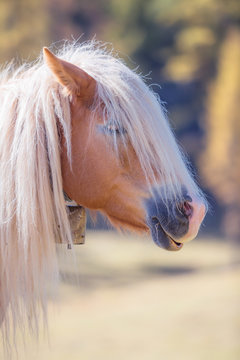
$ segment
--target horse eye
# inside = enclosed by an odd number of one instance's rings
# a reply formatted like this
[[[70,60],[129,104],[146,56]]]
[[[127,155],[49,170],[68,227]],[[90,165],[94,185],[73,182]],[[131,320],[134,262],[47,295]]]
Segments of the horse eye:
[[[109,133],[112,134],[116,134],[118,135],[127,133],[125,129],[114,124],[107,124],[104,126],[104,130]]]
[[[120,129],[115,125],[110,124],[105,126],[105,130],[111,133],[115,133],[120,134]]]

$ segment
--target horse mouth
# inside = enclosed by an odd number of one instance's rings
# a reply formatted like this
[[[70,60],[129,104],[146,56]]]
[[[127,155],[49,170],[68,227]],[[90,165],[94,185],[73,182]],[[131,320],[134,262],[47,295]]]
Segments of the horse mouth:
[[[159,221],[156,217],[153,217],[149,223],[149,227],[151,231],[152,238],[154,242],[156,245],[169,251],[179,251],[183,246],[183,244],[176,241],[168,234],[165,232]]]
[[[181,249],[183,246],[183,244],[178,242],[173,239],[167,234],[165,232],[166,237],[168,241],[168,247],[166,247],[166,250],[171,251],[177,251],[181,250]]]

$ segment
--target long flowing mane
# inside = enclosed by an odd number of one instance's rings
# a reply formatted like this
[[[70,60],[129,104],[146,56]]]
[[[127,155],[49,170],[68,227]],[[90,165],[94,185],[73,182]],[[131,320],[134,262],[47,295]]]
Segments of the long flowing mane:
[[[7,330],[11,318],[14,325],[18,322],[22,323],[22,316],[31,314],[31,326],[38,323],[38,303],[45,313],[47,285],[50,280],[54,285],[58,280],[59,274],[55,243],[57,238],[64,243],[71,242],[71,232],[63,194],[60,158],[61,154],[58,124],[62,127],[68,150],[69,161],[71,161],[71,128],[70,99],[66,96],[49,71],[41,56],[35,64],[24,64],[17,69],[12,65],[7,66],[0,74],[0,236],[0,303],[4,308],[8,303],[10,310],[5,321]],[[146,85],[141,77],[135,72],[127,68],[122,61],[108,52],[104,46],[93,41],[82,44],[65,44],[57,55],[61,58],[79,66],[97,81],[97,92],[92,111],[93,115],[100,111],[106,123],[119,126],[127,131],[130,142],[138,156],[147,178],[162,178],[176,198],[180,192],[182,183],[188,184],[188,188],[195,194],[199,191],[190,175],[167,122],[164,111],[158,98]],[[116,140],[115,147],[117,152],[118,143]]]

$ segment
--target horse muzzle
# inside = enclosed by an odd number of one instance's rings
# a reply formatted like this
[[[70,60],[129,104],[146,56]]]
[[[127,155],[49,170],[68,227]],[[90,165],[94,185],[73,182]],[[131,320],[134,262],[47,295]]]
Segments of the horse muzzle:
[[[146,201],[147,219],[147,224],[151,232],[152,237],[156,245],[170,251],[177,251],[181,249],[184,243],[192,240],[196,237],[207,210],[204,202],[199,199],[189,195],[185,193],[180,201],[163,200],[159,196],[155,196]]]

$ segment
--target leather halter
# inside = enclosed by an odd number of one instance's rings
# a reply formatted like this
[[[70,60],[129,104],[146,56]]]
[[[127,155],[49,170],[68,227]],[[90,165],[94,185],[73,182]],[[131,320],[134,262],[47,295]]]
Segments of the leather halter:
[[[76,203],[74,200],[70,199],[68,195],[63,191],[64,198],[66,207],[72,235],[72,244],[68,242],[67,246],[70,250],[73,244],[76,245],[85,243],[86,221],[86,212],[84,207]],[[59,122],[58,125],[58,131],[59,137],[61,132],[61,131],[59,127]]]
[[[85,242],[86,220],[86,213],[85,208],[69,198],[67,194],[64,191],[64,195],[65,203],[68,209],[68,216],[70,224],[72,235],[72,242],[74,245],[77,244],[84,244]],[[68,249],[71,249],[71,244],[68,244]]]

